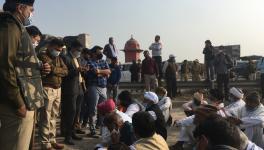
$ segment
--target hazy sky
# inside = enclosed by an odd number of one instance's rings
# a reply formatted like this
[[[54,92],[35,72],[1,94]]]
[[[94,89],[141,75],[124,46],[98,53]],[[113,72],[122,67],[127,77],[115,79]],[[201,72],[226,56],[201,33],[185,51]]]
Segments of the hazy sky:
[[[135,39],[139,41],[142,49],[147,49],[153,41],[156,34],[160,34],[163,45],[163,58],[167,59],[169,54],[173,54],[177,56],[177,61],[181,61],[184,59],[192,60],[196,58],[203,60],[202,50],[206,39],[210,39],[214,45],[241,44],[241,55],[248,55],[255,54],[264,55],[264,0],[36,0],[33,24],[38,26],[42,32],[59,36],[70,35],[76,35],[80,33],[87,33],[91,35],[93,45],[99,45],[104,46],[108,41],[108,37],[113,36],[118,49],[123,49],[125,43],[133,33]],[[0,0],[0,4],[3,4],[4,0]],[[119,56],[124,56],[122,51]]]

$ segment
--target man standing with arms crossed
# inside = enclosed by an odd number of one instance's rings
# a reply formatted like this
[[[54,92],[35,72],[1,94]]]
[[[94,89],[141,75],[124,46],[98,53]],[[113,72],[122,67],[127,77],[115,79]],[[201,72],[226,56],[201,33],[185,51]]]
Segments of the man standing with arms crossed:
[[[90,132],[89,136],[94,137],[96,133],[95,130],[95,119],[97,112],[97,104],[102,102],[106,100],[107,98],[107,87],[106,89],[107,83],[107,79],[108,77],[111,73],[109,66],[106,61],[102,59],[103,55],[102,52],[103,48],[99,46],[94,46],[91,50],[92,56],[91,60],[88,63],[89,67],[89,71],[87,73],[86,78],[86,82],[88,86],[87,90],[88,94],[89,101],[88,102],[88,118],[89,122]],[[99,114],[97,120],[97,125],[101,126],[102,120]]]

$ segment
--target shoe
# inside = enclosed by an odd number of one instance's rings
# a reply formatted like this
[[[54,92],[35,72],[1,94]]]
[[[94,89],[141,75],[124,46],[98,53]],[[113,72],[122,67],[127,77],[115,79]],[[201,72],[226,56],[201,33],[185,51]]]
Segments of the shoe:
[[[73,134],[72,137],[72,139],[77,140],[82,140],[83,138],[78,136],[75,134]]]
[[[86,132],[80,129],[76,129],[76,133],[79,134],[86,134]]]
[[[81,126],[81,128],[88,128],[90,126],[86,123],[83,123]]]
[[[62,144],[55,143],[51,143],[52,148],[57,149],[64,149],[64,145]]]
[[[95,138],[99,138],[99,136],[95,134],[97,133],[94,131],[92,131],[88,134],[87,135],[88,137]]]
[[[75,145],[75,144],[72,139],[65,139],[64,142],[65,144],[70,145]]]
[[[100,129],[101,126],[98,124],[94,127],[97,129]]]

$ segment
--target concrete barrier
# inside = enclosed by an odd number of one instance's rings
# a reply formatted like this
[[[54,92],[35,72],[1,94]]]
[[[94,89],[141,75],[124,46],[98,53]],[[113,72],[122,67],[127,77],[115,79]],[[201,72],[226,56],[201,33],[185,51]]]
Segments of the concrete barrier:
[[[201,89],[213,87],[217,85],[216,82],[211,82],[213,83],[202,81],[196,82],[192,81],[188,81],[186,82],[182,81],[178,81],[177,83],[177,87],[180,89]],[[260,82],[259,80],[253,81],[244,80],[241,80],[237,81],[231,81],[230,83],[230,87],[234,87],[246,89],[251,88],[260,88]],[[144,89],[144,84],[142,83],[135,83],[125,82],[121,82],[119,86],[119,89],[125,89],[140,90]]]

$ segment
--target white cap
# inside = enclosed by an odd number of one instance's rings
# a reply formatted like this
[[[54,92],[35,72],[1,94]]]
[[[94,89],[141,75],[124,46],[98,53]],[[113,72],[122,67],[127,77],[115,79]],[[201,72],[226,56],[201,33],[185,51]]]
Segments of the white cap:
[[[233,87],[229,90],[229,93],[240,99],[242,99],[244,95],[244,94],[240,89]]]
[[[155,104],[157,104],[159,100],[157,95],[155,94],[157,93],[151,92],[145,92],[144,94],[144,98],[151,101]]]
[[[169,58],[175,58],[175,57],[172,53],[171,55],[170,53]]]

